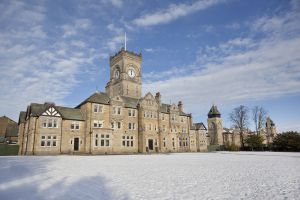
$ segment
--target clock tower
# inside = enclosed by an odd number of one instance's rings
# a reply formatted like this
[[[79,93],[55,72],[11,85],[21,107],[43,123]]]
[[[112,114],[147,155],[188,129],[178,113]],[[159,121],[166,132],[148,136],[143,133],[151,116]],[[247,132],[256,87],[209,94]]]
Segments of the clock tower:
[[[130,52],[122,48],[118,53],[110,57],[110,79],[106,87],[106,92],[110,97],[114,97],[119,95],[138,99],[141,98],[141,64],[142,58],[141,54],[137,54],[133,52]]]

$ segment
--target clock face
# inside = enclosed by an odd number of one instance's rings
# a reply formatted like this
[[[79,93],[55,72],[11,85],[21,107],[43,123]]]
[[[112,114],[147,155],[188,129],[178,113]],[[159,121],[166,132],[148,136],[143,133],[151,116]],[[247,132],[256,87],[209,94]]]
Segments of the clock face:
[[[115,78],[118,79],[119,79],[120,75],[120,71],[118,70],[116,70],[115,73]]]
[[[130,68],[128,71],[128,74],[130,78],[134,78],[135,77],[135,73],[134,69]]]

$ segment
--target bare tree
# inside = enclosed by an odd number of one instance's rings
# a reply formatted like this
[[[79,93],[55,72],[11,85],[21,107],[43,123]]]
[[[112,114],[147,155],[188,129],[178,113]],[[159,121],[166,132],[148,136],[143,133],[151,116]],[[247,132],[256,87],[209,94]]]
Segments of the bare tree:
[[[267,111],[262,107],[256,106],[252,109],[252,118],[255,125],[256,134],[258,135],[259,134],[261,129],[262,129],[264,124],[265,124],[267,115]]]
[[[230,118],[231,123],[232,121],[233,126],[239,130],[240,137],[241,143],[242,148],[244,148],[244,139],[243,134],[247,127],[249,123],[249,117],[248,112],[249,114],[249,109],[245,106],[244,105],[240,105],[239,107],[234,108],[232,112],[231,112],[229,116]]]

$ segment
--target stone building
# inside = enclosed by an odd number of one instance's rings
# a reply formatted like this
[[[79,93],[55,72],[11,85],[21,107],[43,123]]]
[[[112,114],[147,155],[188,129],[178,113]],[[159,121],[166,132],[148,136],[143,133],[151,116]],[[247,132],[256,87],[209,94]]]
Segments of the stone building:
[[[13,143],[17,142],[18,136],[18,124],[13,120],[6,116],[2,116],[1,118],[0,116],[0,142],[6,142]]]
[[[52,154],[72,154],[76,153],[87,154],[116,154],[156,152],[189,152],[206,151],[208,144],[206,134],[206,126],[202,123],[193,123],[191,114],[185,113],[181,101],[176,104],[166,104],[161,101],[161,95],[159,92],[154,95],[149,93],[142,97],[142,67],[141,69],[142,55],[127,51],[122,48],[118,53],[110,57],[110,79],[106,86],[106,92],[96,92],[74,108],[63,107],[50,103],[39,104],[33,103],[28,106],[26,112],[21,112],[19,119],[19,139],[20,149],[19,154],[23,155]],[[210,121],[218,126],[223,124],[219,116],[211,115]],[[222,140],[218,137],[214,142],[218,143]],[[215,127],[208,126],[213,131]],[[216,133],[219,133],[217,128]]]
[[[218,109],[216,105],[213,105],[208,114],[207,125],[208,123],[208,130],[207,134],[208,138],[208,145],[213,145],[226,146],[235,145],[239,147],[241,147],[241,139],[240,132],[238,129],[234,128],[224,128],[222,124],[222,121],[221,114]],[[273,121],[272,121],[269,116],[266,121],[266,123],[265,128],[260,131],[259,133],[263,138],[264,139],[263,144],[268,145],[273,142],[274,137],[277,135],[276,128],[276,127]],[[245,129],[243,132],[243,136],[244,140],[248,135],[255,134],[248,129]]]

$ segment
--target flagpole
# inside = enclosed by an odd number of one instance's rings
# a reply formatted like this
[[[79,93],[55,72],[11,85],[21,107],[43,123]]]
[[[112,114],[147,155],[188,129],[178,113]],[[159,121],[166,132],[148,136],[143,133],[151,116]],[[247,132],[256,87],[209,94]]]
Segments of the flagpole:
[[[124,46],[126,52],[126,33],[125,31],[124,40]]]

